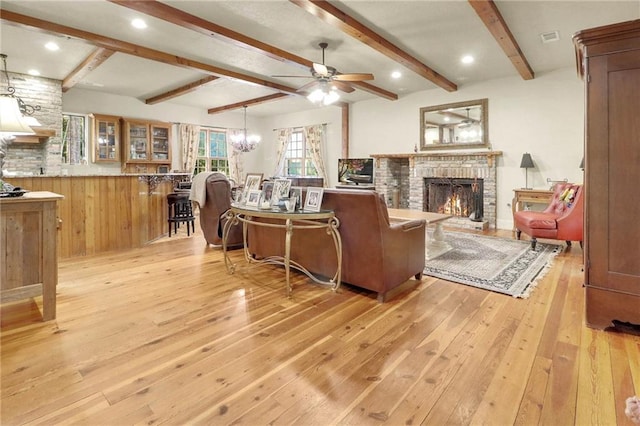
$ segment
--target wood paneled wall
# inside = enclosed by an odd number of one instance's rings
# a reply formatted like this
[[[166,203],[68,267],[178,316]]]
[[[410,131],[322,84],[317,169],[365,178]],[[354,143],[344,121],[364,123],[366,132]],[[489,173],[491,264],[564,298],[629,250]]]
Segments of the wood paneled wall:
[[[63,195],[65,199],[58,202],[58,216],[61,221],[58,232],[58,258],[66,258],[89,255],[109,251],[139,247],[168,233],[166,195],[174,190],[172,182],[161,182],[150,195],[147,183],[139,181],[137,176],[77,176],[39,177],[3,178],[11,184],[32,191],[49,191]]]

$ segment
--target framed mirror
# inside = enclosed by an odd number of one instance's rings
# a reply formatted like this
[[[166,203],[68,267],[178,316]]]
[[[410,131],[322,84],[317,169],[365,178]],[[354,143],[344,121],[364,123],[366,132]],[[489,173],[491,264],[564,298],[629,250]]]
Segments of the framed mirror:
[[[488,147],[488,99],[481,99],[420,108],[420,150],[477,148]]]

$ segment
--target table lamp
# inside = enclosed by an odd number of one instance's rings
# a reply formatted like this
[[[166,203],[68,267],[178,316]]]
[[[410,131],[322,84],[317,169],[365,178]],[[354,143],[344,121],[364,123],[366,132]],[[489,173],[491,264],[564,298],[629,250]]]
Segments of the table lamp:
[[[521,160],[520,168],[525,168],[525,187],[522,189],[533,189],[528,187],[528,170],[529,168],[533,168],[535,167],[530,154],[528,153],[524,153]]]

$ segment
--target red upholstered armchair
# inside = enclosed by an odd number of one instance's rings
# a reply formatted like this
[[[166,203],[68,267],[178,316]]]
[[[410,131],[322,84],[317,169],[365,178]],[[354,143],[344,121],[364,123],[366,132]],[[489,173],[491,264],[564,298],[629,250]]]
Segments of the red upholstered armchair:
[[[568,183],[566,184],[557,184],[551,201],[547,208],[543,212],[531,211],[518,211],[514,213],[514,222],[518,240],[523,232],[531,237],[531,246],[534,251],[538,238],[564,240],[569,247],[572,241],[579,241],[582,248],[583,234],[583,186]]]

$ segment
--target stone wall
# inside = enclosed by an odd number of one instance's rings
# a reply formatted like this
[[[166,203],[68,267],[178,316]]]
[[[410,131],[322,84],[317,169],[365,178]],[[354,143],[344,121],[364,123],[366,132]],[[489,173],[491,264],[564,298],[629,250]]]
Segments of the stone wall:
[[[41,123],[42,128],[55,130],[56,134],[45,142],[37,144],[13,143],[8,145],[4,168],[10,172],[25,175],[31,174],[36,175],[43,173],[51,175],[59,175],[61,171],[62,99],[62,92],[61,81],[22,74],[9,73],[11,85],[16,89],[15,94],[27,104],[34,106],[40,106],[40,110],[34,112],[33,116]]]
[[[447,225],[471,229],[496,229],[497,223],[496,205],[497,187],[497,173],[495,157],[502,154],[498,151],[488,151],[484,152],[458,152],[454,153],[371,155],[376,158],[375,173],[376,190],[385,196],[388,206],[392,205],[394,189],[399,189],[400,195],[400,208],[408,208],[423,211],[425,187],[424,178],[430,177],[447,178],[454,178],[483,179],[483,198],[484,222],[474,222],[467,218],[452,218],[447,221]]]

